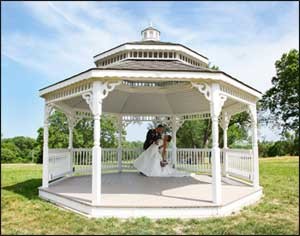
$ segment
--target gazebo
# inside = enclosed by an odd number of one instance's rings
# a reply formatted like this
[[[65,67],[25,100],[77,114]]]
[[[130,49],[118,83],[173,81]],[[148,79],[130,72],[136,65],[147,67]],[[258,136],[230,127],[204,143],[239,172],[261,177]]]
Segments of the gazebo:
[[[39,196],[56,204],[92,217],[114,216],[119,217],[136,217],[143,216],[155,218],[172,217],[190,218],[227,215],[259,200],[262,195],[262,189],[259,185],[259,175],[256,101],[262,97],[259,91],[222,71],[208,68],[209,62],[207,57],[181,44],[160,41],[160,31],[151,26],[141,31],[142,41],[127,42],[94,56],[95,67],[43,88],[38,92],[45,101],[44,118],[43,174],[42,185],[39,189]],[[143,150],[122,148],[121,139],[121,131],[127,124],[139,121],[158,121],[168,126],[172,133],[172,144],[168,151],[169,166],[194,173],[191,177],[175,178],[144,177],[134,170],[133,162]],[[185,120],[212,119],[212,149],[176,148],[176,133]],[[251,119],[252,149],[229,149],[227,145],[227,130],[231,116],[244,111],[249,112]],[[69,146],[65,149],[48,149],[48,135],[49,117],[54,109],[61,111],[67,116],[69,131]],[[102,148],[100,144],[100,116],[106,114],[115,116],[119,131],[119,148]],[[81,118],[93,118],[94,140],[93,148],[73,148],[73,128]],[[219,125],[223,130],[223,148],[219,148]]]

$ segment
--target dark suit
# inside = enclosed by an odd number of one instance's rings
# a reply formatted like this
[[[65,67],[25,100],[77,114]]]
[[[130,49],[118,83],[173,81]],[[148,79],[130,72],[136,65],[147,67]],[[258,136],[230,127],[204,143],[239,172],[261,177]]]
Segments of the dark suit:
[[[144,145],[143,147],[145,151],[151,144],[159,139],[161,139],[161,134],[157,132],[156,131],[155,129],[151,129],[147,132],[146,141],[145,140]]]

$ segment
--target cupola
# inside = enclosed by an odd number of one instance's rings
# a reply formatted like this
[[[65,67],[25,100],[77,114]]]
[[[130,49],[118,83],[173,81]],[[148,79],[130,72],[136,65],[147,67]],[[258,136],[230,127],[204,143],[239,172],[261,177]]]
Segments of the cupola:
[[[152,24],[150,24],[150,26],[141,31],[142,39],[142,41],[146,41],[148,40],[155,41],[159,41],[160,39],[160,31],[152,27]]]

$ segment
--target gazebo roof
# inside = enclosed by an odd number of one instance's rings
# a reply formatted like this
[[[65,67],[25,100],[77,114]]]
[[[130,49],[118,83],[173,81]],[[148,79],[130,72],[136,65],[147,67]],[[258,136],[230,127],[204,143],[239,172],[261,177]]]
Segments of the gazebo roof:
[[[109,65],[104,68],[109,69],[122,69],[143,70],[149,70],[170,71],[203,71],[207,72],[208,71],[215,71],[210,69],[202,67],[198,67],[191,65],[186,64],[181,62],[177,60],[144,60],[128,59],[115,64]]]
[[[73,109],[88,111],[89,107],[81,95],[91,90],[93,81],[100,80],[104,83],[120,83],[109,95],[103,102],[103,112],[117,114],[182,114],[209,113],[209,104],[203,93],[201,93],[194,87],[195,83],[209,84],[218,83],[220,87],[220,91],[228,97],[224,104],[224,109],[236,110],[238,112],[246,108],[242,104],[255,103],[261,96],[261,92],[237,79],[222,71],[209,68],[209,61],[206,57],[180,44],[160,41],[158,31],[149,28],[142,32],[143,41],[138,41],[125,43],[99,54],[93,58],[97,68],[91,68],[61,81],[40,89],[40,96],[45,98],[49,102],[56,102]]]
[[[179,43],[166,42],[160,41],[150,40],[146,40],[148,41],[135,41],[123,43],[119,45],[105,51],[97,54],[93,57],[94,59],[101,55],[102,55],[111,51],[119,48],[126,45],[148,45],[171,46],[179,46],[184,48],[208,60],[208,57],[204,56],[204,55],[197,52],[186,46]]]

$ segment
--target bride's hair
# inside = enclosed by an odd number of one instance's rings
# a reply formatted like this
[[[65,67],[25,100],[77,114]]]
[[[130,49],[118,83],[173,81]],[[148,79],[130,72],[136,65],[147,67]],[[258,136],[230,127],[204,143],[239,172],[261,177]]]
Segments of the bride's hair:
[[[171,135],[166,135],[166,141],[169,142],[171,141],[172,137]]]

